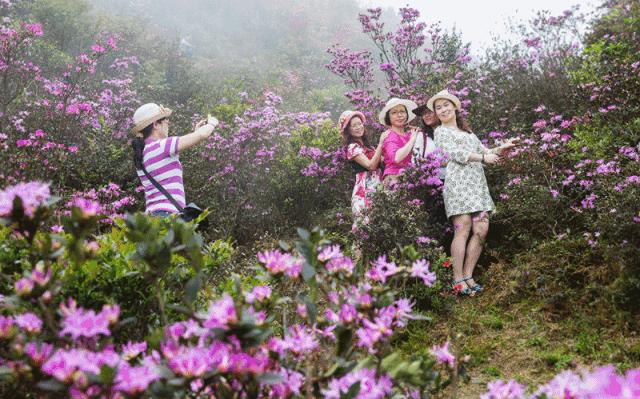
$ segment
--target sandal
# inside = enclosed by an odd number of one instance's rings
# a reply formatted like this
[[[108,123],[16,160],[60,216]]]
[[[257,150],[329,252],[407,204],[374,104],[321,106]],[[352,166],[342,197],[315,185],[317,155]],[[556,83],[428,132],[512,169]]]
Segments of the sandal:
[[[475,283],[475,281],[474,280],[474,284],[471,288],[470,286],[470,290],[474,292],[474,293],[478,293],[482,291],[483,289],[482,285]],[[473,280],[473,277],[469,276],[471,277],[464,278],[463,281]]]
[[[467,280],[463,278],[463,279],[456,281],[453,282],[453,286],[452,288],[455,293],[460,296],[468,296],[473,294],[474,292],[465,284],[461,284]]]

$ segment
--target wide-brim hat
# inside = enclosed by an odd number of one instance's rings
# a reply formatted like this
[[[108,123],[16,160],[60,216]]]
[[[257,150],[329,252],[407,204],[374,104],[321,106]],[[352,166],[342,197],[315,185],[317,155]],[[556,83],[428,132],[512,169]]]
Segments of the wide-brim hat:
[[[172,110],[170,109],[154,103],[148,103],[139,107],[134,113],[133,117],[134,127],[130,130],[134,133],[140,133],[141,130],[153,123],[161,119],[169,117],[172,113]]]
[[[361,112],[357,111],[348,110],[343,112],[340,116],[338,120],[338,126],[342,134],[346,128],[349,124],[351,119],[356,116],[361,118],[363,124],[366,120],[366,119],[365,115]]]
[[[441,99],[446,99],[452,102],[455,106],[457,110],[461,110],[461,102],[458,97],[450,93],[446,89],[437,93],[430,98],[427,102],[427,107],[432,111],[434,111],[433,105],[436,100]]]
[[[404,105],[406,108],[408,113],[407,116],[407,123],[414,119],[416,115],[412,112],[418,107],[415,102],[407,99],[391,98],[387,102],[382,110],[379,114],[379,123],[386,126],[385,117],[388,111],[398,105]]]

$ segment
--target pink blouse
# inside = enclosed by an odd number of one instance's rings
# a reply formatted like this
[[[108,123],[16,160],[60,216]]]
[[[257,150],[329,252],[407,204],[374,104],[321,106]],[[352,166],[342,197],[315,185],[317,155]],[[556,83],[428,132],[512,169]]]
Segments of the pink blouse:
[[[395,158],[396,152],[410,141],[411,136],[410,132],[403,135],[398,134],[393,130],[389,128],[389,134],[383,144],[382,153],[385,165],[384,169],[383,178],[389,175],[400,175],[404,169],[411,165],[412,161],[412,154],[411,150],[406,157],[399,162],[395,162]]]

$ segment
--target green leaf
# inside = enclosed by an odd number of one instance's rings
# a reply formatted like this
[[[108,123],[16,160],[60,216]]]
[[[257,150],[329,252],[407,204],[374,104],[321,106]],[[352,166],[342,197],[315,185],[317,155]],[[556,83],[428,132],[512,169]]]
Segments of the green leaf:
[[[283,381],[284,381],[284,379],[281,375],[273,373],[264,373],[258,377],[258,381],[266,385],[271,385],[279,383]]]
[[[303,295],[299,295],[298,298],[299,301],[305,304],[306,309],[307,313],[307,317],[309,321],[310,325],[312,325],[316,324],[317,318],[317,308],[314,302],[310,300],[307,296]]]
[[[305,241],[309,241],[309,240],[311,236],[309,231],[305,229],[301,228],[297,228],[297,232],[300,238]]]
[[[104,385],[110,385],[112,384],[116,374],[116,368],[109,367],[108,365],[104,365],[100,368],[99,381]]]
[[[339,399],[352,399],[356,397],[359,393],[361,388],[361,386],[360,382],[357,382],[352,385],[346,393],[341,395]]]
[[[185,299],[186,303],[190,306],[194,303],[197,298],[198,293],[202,282],[202,278],[200,272],[188,281],[185,287]]]
[[[348,328],[341,326],[338,327],[336,332],[337,338],[336,355],[346,359],[348,351],[352,348],[353,332],[350,328]]]
[[[54,379],[49,379],[51,380],[47,380],[38,382],[36,386],[40,389],[51,392],[60,392],[65,389],[64,385],[58,381]]]
[[[316,272],[314,268],[307,262],[305,262],[302,267],[302,276],[304,281],[307,282],[313,278]]]
[[[381,365],[382,370],[388,371],[392,369],[397,366],[398,363],[402,361],[401,355],[397,352],[393,352],[382,360]]]

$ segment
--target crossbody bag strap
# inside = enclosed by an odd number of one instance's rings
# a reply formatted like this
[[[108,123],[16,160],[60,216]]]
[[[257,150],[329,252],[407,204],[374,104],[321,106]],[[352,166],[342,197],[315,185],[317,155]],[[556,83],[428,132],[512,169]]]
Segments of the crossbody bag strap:
[[[141,168],[145,175],[158,190],[167,198],[180,213],[182,213],[184,209],[162,185],[158,182],[149,174],[144,166]]]

